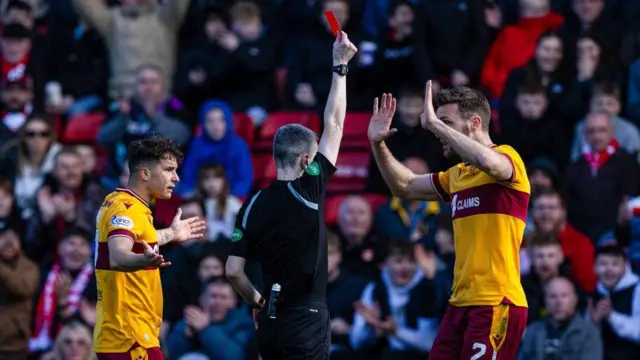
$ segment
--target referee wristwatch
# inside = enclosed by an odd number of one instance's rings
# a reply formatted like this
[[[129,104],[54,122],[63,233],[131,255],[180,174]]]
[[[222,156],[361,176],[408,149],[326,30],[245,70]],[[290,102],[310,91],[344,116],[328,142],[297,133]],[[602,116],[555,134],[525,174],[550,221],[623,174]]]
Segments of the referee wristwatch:
[[[348,65],[344,64],[339,64],[341,65],[336,65],[332,67],[332,71],[337,74],[341,76],[345,76],[348,74],[349,70]]]
[[[257,304],[253,307],[256,309],[261,310],[264,308],[266,301],[264,297],[261,297]]]

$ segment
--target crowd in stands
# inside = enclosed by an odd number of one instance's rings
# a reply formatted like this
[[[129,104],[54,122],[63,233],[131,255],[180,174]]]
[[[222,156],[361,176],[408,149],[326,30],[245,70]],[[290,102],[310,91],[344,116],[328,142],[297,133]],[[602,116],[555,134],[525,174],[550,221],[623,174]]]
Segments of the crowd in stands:
[[[255,332],[250,312],[223,276],[235,217],[244,199],[275,178],[275,165],[270,155],[272,138],[279,126],[296,121],[320,132],[320,116],[330,87],[332,35],[321,13],[330,9],[359,50],[348,74],[348,112],[338,169],[327,190],[325,213],[330,228],[327,302],[331,317],[333,359],[427,359],[450,293],[455,258],[450,205],[444,202],[408,201],[392,197],[370,155],[366,135],[373,97],[387,91],[398,97],[397,134],[387,141],[392,153],[416,174],[443,170],[452,165],[443,158],[440,142],[420,126],[425,81],[433,78],[437,87],[470,86],[483,90],[493,104],[491,132],[495,143],[512,145],[524,159],[532,187],[529,215],[519,263],[529,306],[528,325],[518,359],[635,360],[640,352],[640,61],[640,0],[6,0],[0,0],[0,359],[93,360],[91,328],[95,323],[96,290],[92,264],[96,213],[105,195],[128,180],[127,143],[153,133],[169,137],[186,151],[177,197],[152,204],[157,227],[167,227],[179,205],[184,217],[199,216],[207,220],[206,238],[161,249],[172,266],[161,271],[165,302],[161,338],[165,356],[171,359],[258,359]],[[246,273],[259,286],[260,268],[249,262]]]

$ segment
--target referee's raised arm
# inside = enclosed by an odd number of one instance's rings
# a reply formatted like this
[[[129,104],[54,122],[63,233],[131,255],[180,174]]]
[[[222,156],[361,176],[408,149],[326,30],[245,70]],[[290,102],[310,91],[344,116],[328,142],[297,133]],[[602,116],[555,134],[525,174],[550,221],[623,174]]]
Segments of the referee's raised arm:
[[[348,72],[348,63],[352,57],[356,54],[357,49],[349,40],[347,34],[341,31],[338,35],[333,46],[333,72],[331,88],[328,97],[324,113],[324,129],[319,143],[318,152],[322,153],[334,166],[336,162],[342,137],[347,104],[346,87],[346,76]]]

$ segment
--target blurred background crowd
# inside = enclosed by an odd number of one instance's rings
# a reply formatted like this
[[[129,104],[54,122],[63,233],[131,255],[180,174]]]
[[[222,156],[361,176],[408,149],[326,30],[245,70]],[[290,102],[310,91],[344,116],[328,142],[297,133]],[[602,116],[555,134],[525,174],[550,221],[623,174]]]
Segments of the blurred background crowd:
[[[332,37],[321,11],[331,9],[359,50],[348,74],[348,112],[338,168],[326,195],[326,221],[333,231],[329,236],[329,280],[327,301],[332,320],[332,359],[426,359],[451,288],[454,258],[450,205],[441,202],[405,201],[391,196],[370,156],[366,134],[373,97],[384,91],[398,96],[397,134],[387,142],[393,153],[416,173],[445,170],[450,165],[443,157],[439,141],[419,126],[425,80],[434,79],[438,87],[467,85],[483,90],[493,103],[492,135],[497,143],[512,145],[526,162],[532,187],[531,207],[520,259],[522,279],[529,304],[529,325],[520,352],[520,359],[636,360],[640,351],[640,185],[640,0],[17,0],[0,0],[0,359],[92,360],[92,327],[95,322],[96,291],[92,265],[96,213],[105,195],[128,180],[126,145],[133,140],[154,133],[170,137],[186,150],[177,197],[152,204],[157,227],[167,226],[180,205],[185,217],[196,215],[207,219],[208,233],[205,239],[162,248],[172,266],[161,273],[165,297],[165,317],[161,332],[164,352],[171,359],[258,359],[251,314],[223,276],[235,216],[245,198],[276,177],[270,152],[272,138],[279,126],[296,121],[320,132],[320,115],[330,87]],[[250,263],[246,270],[259,285],[259,267]]]

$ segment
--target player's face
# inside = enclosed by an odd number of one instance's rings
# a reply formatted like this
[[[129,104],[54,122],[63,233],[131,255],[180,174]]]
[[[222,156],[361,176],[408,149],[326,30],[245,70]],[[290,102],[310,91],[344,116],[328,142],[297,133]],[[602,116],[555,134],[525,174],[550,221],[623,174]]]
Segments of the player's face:
[[[237,303],[233,288],[228,284],[215,284],[209,286],[205,296],[204,303],[203,305],[210,315],[213,321],[222,321],[225,317],[230,309],[235,308]]]
[[[91,250],[87,240],[77,236],[70,236],[61,242],[59,252],[64,268],[68,270],[78,270],[87,262],[91,255]]]
[[[441,106],[436,110],[436,114],[439,119],[443,121],[444,124],[457,131],[467,136],[471,134],[470,122],[462,118],[459,112],[458,104],[447,104],[442,106]],[[455,152],[448,144],[441,140],[445,157],[452,159],[458,157]]]
[[[224,275],[224,268],[221,260],[214,256],[208,256],[201,261],[198,270],[198,275],[201,282],[205,282],[210,279]]]
[[[561,204],[560,199],[556,196],[543,196],[536,199],[533,208],[533,217],[537,228],[544,232],[554,232],[560,230],[559,228],[565,220],[565,211]]]
[[[388,257],[386,262],[389,269],[392,281],[394,285],[399,286],[403,286],[408,284],[413,278],[415,274],[417,267],[416,262],[409,257],[405,255],[392,255]]]
[[[9,261],[15,259],[19,255],[21,248],[19,239],[16,233],[12,230],[8,230],[0,233],[0,257],[5,261]]]
[[[5,218],[9,216],[10,215],[13,208],[14,199],[13,198],[13,194],[12,194],[8,192],[3,189],[0,189],[0,218]]]
[[[558,275],[560,266],[563,260],[563,255],[561,247],[557,245],[547,245],[545,246],[536,246],[533,250],[533,265],[536,273],[542,280],[546,280]]]
[[[602,282],[605,287],[609,288],[613,288],[623,276],[626,270],[626,266],[623,258],[617,256],[607,255],[599,255],[596,259],[595,268],[595,272],[600,282]]]
[[[568,320],[575,312],[577,301],[577,297],[570,284],[563,280],[558,279],[550,282],[546,288],[545,300],[545,304],[550,315],[553,319],[561,321]]]
[[[66,360],[83,360],[88,358],[89,352],[90,342],[83,335],[80,331],[68,331],[66,336],[61,342],[61,347],[62,357]]]
[[[150,193],[153,198],[162,199],[169,199],[172,195],[174,189],[179,180],[177,169],[178,165],[176,159],[171,157],[172,158],[162,158],[150,171],[149,182],[148,184]]]

